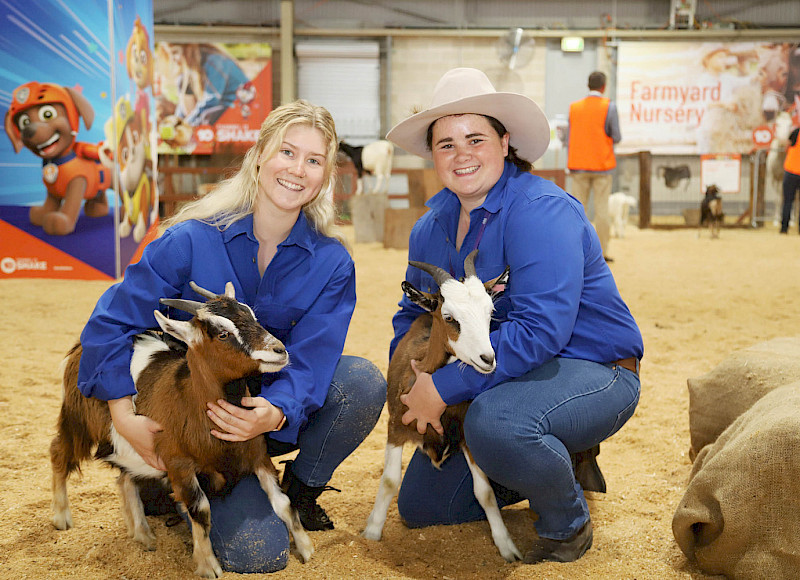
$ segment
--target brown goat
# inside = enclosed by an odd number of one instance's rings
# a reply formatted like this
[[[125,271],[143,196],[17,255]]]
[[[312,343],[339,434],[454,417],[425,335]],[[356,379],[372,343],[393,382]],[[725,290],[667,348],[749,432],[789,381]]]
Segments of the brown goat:
[[[496,278],[483,283],[478,279],[474,265],[477,249],[465,259],[465,279],[459,282],[443,269],[425,263],[410,261],[411,265],[429,273],[440,287],[437,295],[420,292],[405,280],[401,286],[407,297],[426,311],[418,317],[398,344],[389,364],[387,398],[389,417],[384,469],[374,507],[369,517],[363,535],[367,539],[380,540],[389,504],[398,491],[401,479],[403,444],[412,442],[422,449],[436,466],[461,448],[473,477],[475,496],[486,513],[494,541],[502,555],[509,563],[522,558],[502,520],[495,496],[487,477],[475,463],[464,441],[463,422],[470,403],[464,402],[447,407],[441,418],[444,436],[440,435],[429,425],[424,436],[417,431],[415,422],[403,426],[402,417],[408,407],[400,401],[400,396],[409,392],[416,379],[410,362],[415,359],[419,370],[431,373],[457,358],[484,374],[493,373],[496,363],[490,339],[493,287],[507,283],[509,268]]]
[[[195,292],[208,299],[205,304],[186,300],[162,299],[162,303],[194,314],[189,322],[168,319],[155,310],[155,317],[164,332],[186,343],[186,352],[170,347],[153,333],[140,334],[135,337],[131,368],[137,392],[134,398],[136,413],[147,416],[161,425],[163,430],[154,435],[154,449],[167,468],[166,472],[150,467],[116,431],[106,401],[83,397],[76,384],[82,348],[79,343],[70,350],[64,364],[64,396],[55,436],[50,447],[53,476],[53,521],[56,529],[67,529],[73,526],[67,494],[67,479],[96,448],[95,457],[121,470],[118,480],[125,522],[130,536],[142,543],[147,550],[155,550],[155,538],[146,520],[135,482],[142,479],[168,480],[172,487],[174,498],[185,507],[191,522],[196,568],[195,573],[206,578],[216,578],[223,574],[209,541],[210,525],[209,501],[197,481],[197,473],[208,474],[212,487],[217,491],[254,472],[277,515],[285,522],[304,561],[310,558],[313,547],[288,499],[278,486],[276,470],[268,455],[264,438],[259,436],[245,442],[226,442],[211,435],[212,424],[206,413],[206,403],[225,397],[225,384],[244,377],[278,371],[288,364],[288,355],[283,344],[260,325],[249,307],[236,301],[232,283],[227,283],[225,295],[216,295],[190,283]]]

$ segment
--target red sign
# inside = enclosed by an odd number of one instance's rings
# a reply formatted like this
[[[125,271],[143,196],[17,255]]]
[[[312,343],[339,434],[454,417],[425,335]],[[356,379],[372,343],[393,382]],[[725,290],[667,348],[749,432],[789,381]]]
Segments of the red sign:
[[[245,151],[256,142],[262,121],[272,109],[272,53],[270,45],[265,43],[189,44],[158,42],[157,47],[154,88],[157,106],[158,154],[209,154],[221,151]]]
[[[766,125],[762,125],[753,129],[752,138],[754,144],[757,149],[764,149],[769,148],[774,136],[773,127]]]

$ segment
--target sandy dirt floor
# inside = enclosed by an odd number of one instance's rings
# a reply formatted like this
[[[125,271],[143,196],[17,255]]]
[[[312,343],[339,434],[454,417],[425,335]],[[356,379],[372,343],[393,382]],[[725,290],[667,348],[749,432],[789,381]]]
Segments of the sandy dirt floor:
[[[773,227],[758,229],[725,229],[716,241],[694,230],[627,230],[628,238],[613,240],[611,268],[624,297],[641,327],[645,342],[641,402],[630,423],[603,445],[599,461],[608,482],[608,494],[587,493],[595,531],[593,548],[580,560],[569,564],[507,564],[496,552],[486,522],[412,530],[403,527],[393,503],[381,543],[359,537],[375,497],[382,468],[387,414],[359,449],[343,463],[330,483],[344,492],[323,494],[321,502],[337,525],[335,531],[311,533],[316,552],[310,563],[302,565],[294,552],[286,569],[271,578],[464,579],[624,579],[655,580],[709,578],[686,560],[674,541],[670,524],[690,471],[687,378],[707,373],[732,351],[770,338],[797,335],[796,309],[800,260],[800,239],[796,231],[781,237]],[[127,536],[119,510],[113,471],[98,464],[86,464],[83,479],[74,478],[69,489],[76,528],[58,533],[50,522],[50,471],[48,451],[61,398],[58,364],[77,336],[107,283],[47,280],[8,280],[0,282],[3,310],[0,321],[0,578],[158,579],[192,578],[191,539],[187,526],[165,527],[163,518],[149,518],[158,540],[156,552],[145,552]],[[377,244],[354,244],[359,300],[346,344],[346,352],[370,358],[385,372],[392,319],[407,258],[404,250],[388,250]],[[510,532],[523,553],[535,537],[528,505],[518,504],[502,510]]]

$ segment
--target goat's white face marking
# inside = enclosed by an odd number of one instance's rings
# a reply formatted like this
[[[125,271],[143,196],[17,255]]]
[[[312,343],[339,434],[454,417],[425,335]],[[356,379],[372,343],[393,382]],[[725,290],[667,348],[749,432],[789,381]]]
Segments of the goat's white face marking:
[[[493,372],[496,366],[495,355],[489,338],[491,317],[493,310],[493,303],[482,282],[476,276],[470,276],[462,283],[456,280],[449,280],[443,283],[440,289],[443,300],[441,312],[444,319],[451,317],[459,324],[460,330],[457,340],[450,340],[450,345],[457,358],[468,364],[480,372],[486,374]]]
[[[288,364],[290,358],[284,347],[276,351],[275,347],[283,346],[272,334],[266,333],[264,343],[259,346],[248,343],[243,337],[233,321],[223,316],[216,315],[209,312],[204,308],[199,308],[197,315],[198,319],[207,321],[212,325],[231,334],[242,346],[252,359],[259,362],[259,371],[263,373],[270,372],[278,372]],[[252,317],[252,322],[256,322],[255,314],[249,306],[244,305]]]
[[[211,314],[204,306],[198,310],[197,315],[198,320],[208,321],[212,325],[231,334],[242,344],[244,344],[241,338],[239,331],[234,322],[227,318],[222,316]]]

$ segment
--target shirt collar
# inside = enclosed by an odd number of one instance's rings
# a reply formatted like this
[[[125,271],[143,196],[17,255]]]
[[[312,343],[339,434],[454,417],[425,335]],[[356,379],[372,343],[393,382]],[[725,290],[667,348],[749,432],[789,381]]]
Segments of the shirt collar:
[[[288,236],[280,245],[283,246],[296,245],[314,254],[314,238],[318,235],[308,221],[303,211],[301,211],[298,218]],[[258,243],[253,231],[253,214],[251,213],[231,224],[222,234],[223,241],[227,243],[239,235],[246,235],[252,242]]]
[[[595,90],[591,90],[589,93],[589,96],[593,96],[602,97],[603,95],[603,93],[599,91]]]

